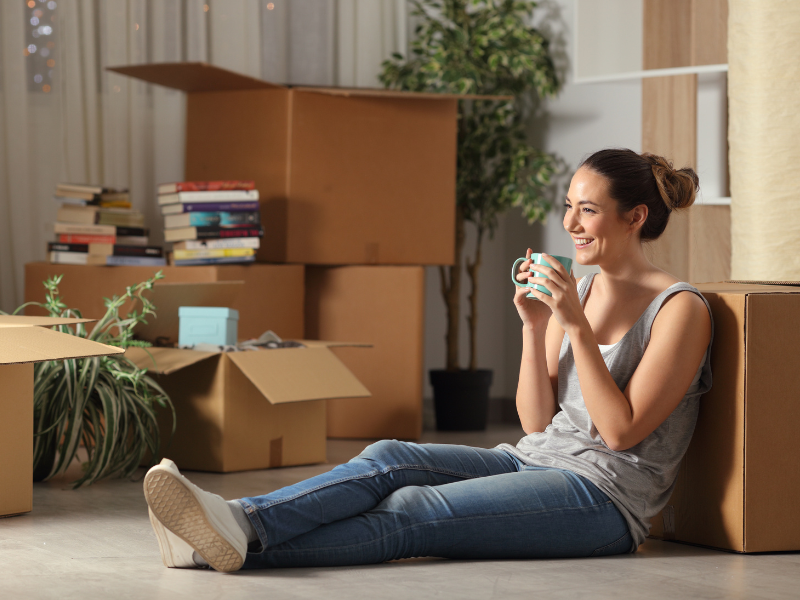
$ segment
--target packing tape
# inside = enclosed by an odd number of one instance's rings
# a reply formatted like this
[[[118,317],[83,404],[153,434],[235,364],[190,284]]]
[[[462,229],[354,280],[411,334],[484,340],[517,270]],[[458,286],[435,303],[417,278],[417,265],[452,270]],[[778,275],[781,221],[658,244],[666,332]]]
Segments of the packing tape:
[[[667,540],[671,540],[675,538],[675,513],[673,505],[666,505],[662,511],[663,521],[663,539]]]
[[[283,436],[270,440],[270,446],[269,467],[272,468],[283,466]]]

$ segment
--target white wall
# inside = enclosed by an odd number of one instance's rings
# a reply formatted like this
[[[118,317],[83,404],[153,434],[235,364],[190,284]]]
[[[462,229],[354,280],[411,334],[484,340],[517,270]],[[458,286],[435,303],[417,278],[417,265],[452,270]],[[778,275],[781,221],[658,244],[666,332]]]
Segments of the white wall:
[[[569,172],[564,178],[555,207],[546,224],[528,225],[516,209],[505,215],[494,239],[486,243],[480,278],[478,344],[479,367],[494,369],[493,398],[511,398],[515,397],[521,346],[520,322],[512,302],[514,289],[510,279],[510,269],[514,259],[524,255],[528,246],[534,250],[574,257],[574,246],[562,227],[563,197],[569,177],[586,154],[605,147],[627,147],[639,152],[641,144],[641,82],[636,80],[617,83],[574,85],[570,83],[569,60],[571,49],[574,0],[543,0],[537,13],[546,17],[557,65],[567,75],[566,83],[558,97],[545,103],[542,114],[531,120],[530,131],[531,139],[547,151],[559,155],[565,162]],[[445,306],[441,298],[438,268],[428,268],[426,281],[425,390],[427,423],[430,424],[432,390],[427,380],[427,370],[443,368],[445,360]],[[468,357],[466,310],[462,310],[461,365],[466,368]],[[468,283],[462,288],[462,307],[467,307]],[[466,240],[468,251],[475,247],[471,229]],[[577,265],[574,269],[576,276],[581,276],[590,270]]]

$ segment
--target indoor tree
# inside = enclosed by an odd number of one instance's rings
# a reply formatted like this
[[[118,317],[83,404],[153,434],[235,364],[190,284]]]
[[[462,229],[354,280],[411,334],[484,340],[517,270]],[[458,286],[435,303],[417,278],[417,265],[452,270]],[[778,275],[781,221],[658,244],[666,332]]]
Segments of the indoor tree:
[[[551,207],[546,192],[557,169],[556,158],[527,143],[525,124],[538,98],[554,95],[560,87],[546,38],[530,22],[536,2],[531,0],[414,0],[412,14],[418,21],[409,58],[396,53],[382,65],[381,81],[391,89],[506,97],[502,99],[464,99],[459,102],[456,209],[455,264],[440,268],[441,290],[448,310],[446,370],[458,371],[461,273],[464,265],[465,222],[470,222],[476,229],[476,245],[472,257],[465,260],[471,285],[468,321],[470,334],[469,370],[477,370],[476,349],[478,278],[483,240],[493,235],[500,215],[511,207],[519,207],[530,223],[544,220]]]

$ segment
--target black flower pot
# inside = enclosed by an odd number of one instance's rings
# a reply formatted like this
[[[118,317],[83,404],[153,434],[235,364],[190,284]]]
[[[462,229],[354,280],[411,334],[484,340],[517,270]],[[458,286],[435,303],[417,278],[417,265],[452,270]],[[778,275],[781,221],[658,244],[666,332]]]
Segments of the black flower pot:
[[[489,391],[492,381],[493,372],[489,370],[462,371],[430,370],[430,381],[433,388],[437,431],[477,431],[486,429],[488,413]]]

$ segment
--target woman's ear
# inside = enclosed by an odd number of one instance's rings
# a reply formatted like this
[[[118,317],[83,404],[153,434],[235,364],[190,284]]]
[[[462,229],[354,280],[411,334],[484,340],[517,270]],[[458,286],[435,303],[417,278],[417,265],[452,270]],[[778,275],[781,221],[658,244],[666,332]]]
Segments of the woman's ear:
[[[632,232],[635,232],[641,229],[645,222],[649,212],[646,205],[642,204],[637,206],[628,213],[628,221]]]

